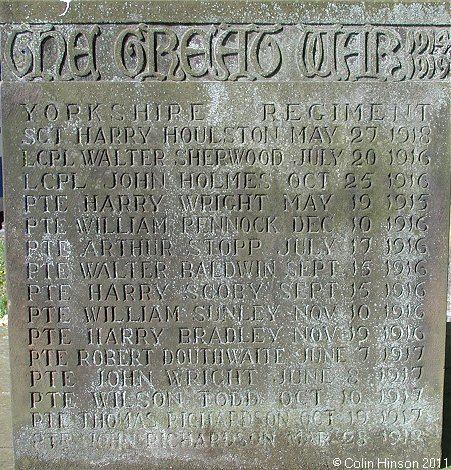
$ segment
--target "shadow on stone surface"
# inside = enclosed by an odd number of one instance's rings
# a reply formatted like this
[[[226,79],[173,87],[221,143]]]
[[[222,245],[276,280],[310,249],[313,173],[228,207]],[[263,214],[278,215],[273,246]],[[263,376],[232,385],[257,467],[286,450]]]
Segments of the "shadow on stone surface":
[[[447,322],[447,335],[445,371],[444,407],[443,423],[442,453],[443,459],[443,467],[447,465],[451,467],[451,322]]]
[[[8,335],[7,329],[0,326],[0,470],[10,470],[14,469],[11,432],[11,420],[10,411],[11,407],[10,398],[10,382],[9,359]]]

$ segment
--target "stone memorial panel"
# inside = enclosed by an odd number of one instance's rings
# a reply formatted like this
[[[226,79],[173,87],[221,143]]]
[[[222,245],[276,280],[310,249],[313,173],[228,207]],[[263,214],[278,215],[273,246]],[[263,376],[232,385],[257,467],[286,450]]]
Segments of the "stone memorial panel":
[[[450,44],[449,13],[447,3],[143,2],[90,1],[66,2],[0,2],[2,29],[2,94],[8,272],[11,328],[14,434],[16,469],[280,470],[350,468],[440,468],[446,304],[449,197],[449,98]]]

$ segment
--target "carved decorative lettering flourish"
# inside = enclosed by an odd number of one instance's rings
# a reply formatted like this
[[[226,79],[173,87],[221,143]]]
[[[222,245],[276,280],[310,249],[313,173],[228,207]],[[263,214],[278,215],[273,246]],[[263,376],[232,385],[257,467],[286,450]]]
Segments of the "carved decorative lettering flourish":
[[[372,79],[394,81],[414,79],[444,79],[450,72],[450,44],[449,32],[442,30],[435,31],[421,28],[406,28],[405,34],[401,35],[395,28],[377,27],[373,26],[355,27],[332,26],[328,27],[318,26],[302,26],[297,56],[299,69],[304,78],[327,78],[331,80],[351,80]]]
[[[270,77],[276,73],[281,66],[282,58],[280,47],[274,35],[282,29],[278,26],[233,26],[223,25],[206,28],[195,27],[187,29],[179,36],[172,28],[152,27],[142,24],[137,27],[127,28],[120,33],[115,44],[115,57],[118,70],[125,76],[142,80],[148,79],[165,80],[183,80],[189,77],[198,78],[206,76],[214,80],[236,80],[241,79],[252,80]],[[270,59],[264,61],[261,57],[270,52]]]
[[[42,80],[46,81],[84,79],[99,80],[100,76],[96,60],[96,40],[100,33],[99,25],[88,28],[73,28],[67,38],[63,33],[51,25],[45,26],[27,26],[12,29],[7,38],[5,49],[5,61],[15,76],[27,80]]]

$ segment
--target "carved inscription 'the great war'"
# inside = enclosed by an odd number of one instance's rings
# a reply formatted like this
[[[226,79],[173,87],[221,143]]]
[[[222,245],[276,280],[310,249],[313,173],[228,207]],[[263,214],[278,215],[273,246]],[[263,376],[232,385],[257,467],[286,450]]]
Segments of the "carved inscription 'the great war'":
[[[172,81],[195,80],[280,80],[284,81],[315,80],[349,81],[366,80],[398,81],[407,80],[443,80],[448,76],[450,69],[450,33],[448,28],[360,26],[290,25],[231,25],[167,26],[140,24],[135,26],[123,27],[104,25],[75,27],[66,33],[64,25],[11,27],[4,45],[6,65],[5,80],[95,80],[104,79],[127,80],[167,80]]]

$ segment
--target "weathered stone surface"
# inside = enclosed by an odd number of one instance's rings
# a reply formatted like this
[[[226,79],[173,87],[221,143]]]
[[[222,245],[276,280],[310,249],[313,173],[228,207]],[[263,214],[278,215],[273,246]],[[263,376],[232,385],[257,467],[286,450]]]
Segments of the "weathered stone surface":
[[[17,469],[103,468],[154,469],[287,469],[352,468],[353,462],[381,468],[396,460],[437,466],[440,458],[446,306],[449,189],[448,88],[450,42],[446,4],[369,4],[198,2],[84,2],[76,4],[53,3],[33,2],[25,16],[18,3],[2,3],[3,111],[15,451]],[[126,4],[130,15],[121,16]]]
[[[0,407],[0,468],[7,470],[14,468],[12,446],[11,417],[11,397],[10,374],[9,360],[8,337],[6,327],[0,326]]]

